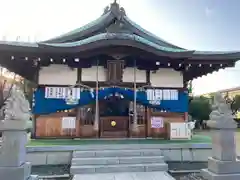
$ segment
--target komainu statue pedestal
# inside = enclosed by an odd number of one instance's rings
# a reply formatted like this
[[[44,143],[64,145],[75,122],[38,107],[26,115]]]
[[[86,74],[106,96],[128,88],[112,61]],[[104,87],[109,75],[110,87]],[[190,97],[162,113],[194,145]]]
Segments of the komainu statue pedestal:
[[[0,121],[0,130],[2,133],[2,145],[0,151],[0,179],[3,180],[25,180],[32,179],[31,175],[31,164],[28,162],[26,162],[26,155],[27,133],[26,131],[27,127],[27,121],[15,120],[4,120]]]
[[[210,115],[210,119],[207,124],[212,130],[212,157],[209,157],[208,162],[208,168],[201,171],[202,176],[208,180],[240,180],[240,162],[237,158],[236,151],[235,136],[235,132],[237,125],[232,116],[232,112],[229,106],[226,104],[224,99],[218,93],[214,99],[214,103],[213,110]]]

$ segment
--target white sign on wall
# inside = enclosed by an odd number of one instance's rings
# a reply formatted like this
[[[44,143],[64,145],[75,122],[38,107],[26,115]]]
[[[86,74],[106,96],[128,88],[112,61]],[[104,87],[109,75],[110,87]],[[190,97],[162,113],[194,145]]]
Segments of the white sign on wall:
[[[170,123],[170,139],[172,140],[177,139],[186,140],[190,140],[191,138],[191,130],[188,123],[180,122],[182,123]]]
[[[76,127],[76,117],[63,117],[62,120],[62,129],[75,129]]]
[[[151,128],[163,128],[164,126],[164,119],[161,117],[151,117]]]
[[[146,92],[147,96],[147,100],[150,101],[151,104],[160,104],[160,101],[163,100],[178,100],[178,96],[179,96],[178,90],[172,89],[147,89]]]
[[[80,99],[81,88],[80,90],[80,88],[76,88],[60,87],[45,87],[45,98],[54,99]]]

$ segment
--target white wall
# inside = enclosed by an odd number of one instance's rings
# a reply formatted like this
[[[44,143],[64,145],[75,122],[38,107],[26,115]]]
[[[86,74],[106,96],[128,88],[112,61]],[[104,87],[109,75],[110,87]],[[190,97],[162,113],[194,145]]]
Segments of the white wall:
[[[96,78],[97,66],[93,66],[90,68],[82,68],[82,81],[96,81]],[[107,69],[103,68],[105,67],[99,66],[98,69],[98,81],[107,81]]]
[[[76,83],[77,79],[77,70],[75,67],[73,70],[71,69],[66,65],[57,65],[53,64],[47,67],[43,67],[40,69],[39,76],[39,84],[50,85],[72,85]]]
[[[134,68],[132,68],[128,67],[124,69],[123,72],[123,82],[134,82]],[[147,71],[143,70],[136,69],[136,82],[141,83],[146,83],[146,72]]]
[[[152,85],[152,86],[157,87],[183,87],[183,78],[182,73],[173,69],[167,68],[162,68],[155,72],[154,74],[151,70],[150,77],[150,81]]]

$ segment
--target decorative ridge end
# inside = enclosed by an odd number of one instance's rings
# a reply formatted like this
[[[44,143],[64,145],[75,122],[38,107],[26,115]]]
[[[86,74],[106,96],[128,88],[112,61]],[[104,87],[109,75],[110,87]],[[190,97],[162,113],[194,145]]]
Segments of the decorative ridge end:
[[[108,14],[106,13],[111,12],[119,19],[119,17],[127,16],[126,15],[126,13],[123,7],[119,7],[121,6],[116,2],[118,1],[114,0],[114,2],[109,5],[111,6],[107,6],[105,7],[103,15]]]

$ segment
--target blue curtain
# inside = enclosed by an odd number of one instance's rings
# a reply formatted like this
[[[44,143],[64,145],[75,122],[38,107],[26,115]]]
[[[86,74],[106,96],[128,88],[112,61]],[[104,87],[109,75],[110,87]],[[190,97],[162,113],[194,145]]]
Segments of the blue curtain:
[[[75,105],[70,105],[66,103],[65,99],[51,99],[45,98],[45,89],[43,88],[39,88],[35,91],[34,96],[34,105],[32,109],[33,113],[36,114],[47,114],[54,113],[58,111],[67,110],[78,107],[93,103],[95,102],[95,98],[96,92],[93,93],[93,97],[90,92],[86,90],[81,92],[80,97],[77,104]],[[147,100],[147,96],[145,91],[137,91],[137,103],[141,104],[145,106],[152,107],[161,110],[165,110],[171,112],[179,112],[183,113],[188,111],[188,97],[187,92],[181,91],[178,92],[178,100],[161,100],[160,104],[158,105],[153,105]],[[115,87],[109,87],[111,88],[107,88],[101,89],[99,91],[99,100],[102,100],[109,95],[117,93],[122,95],[124,98],[130,100],[128,101],[133,101],[134,99],[134,91],[131,89]]]

